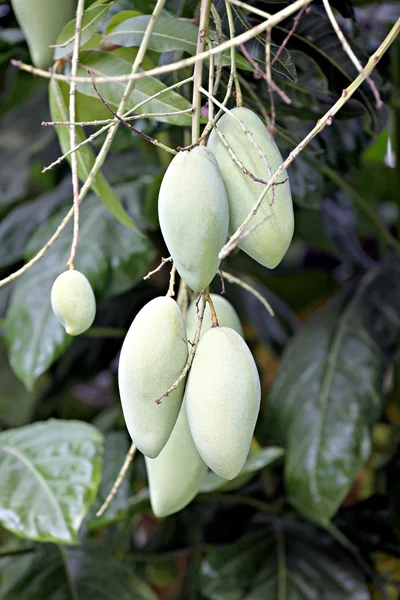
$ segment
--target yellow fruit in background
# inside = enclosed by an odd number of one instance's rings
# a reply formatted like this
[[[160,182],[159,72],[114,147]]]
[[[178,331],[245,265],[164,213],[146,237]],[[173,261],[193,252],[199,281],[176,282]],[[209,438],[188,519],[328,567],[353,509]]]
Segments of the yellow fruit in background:
[[[158,210],[161,230],[166,244],[179,274],[192,290],[200,291],[207,287],[217,272],[220,263],[218,253],[227,240],[229,216],[228,203],[225,189],[217,163],[211,151],[204,146],[198,146],[189,151],[178,152],[167,169],[160,188]]]
[[[244,337],[241,322],[235,310],[228,300],[218,294],[210,294],[210,296],[215,308],[219,324],[222,327],[229,327],[235,330],[240,335]],[[196,301],[193,301],[189,306],[186,319],[187,337],[188,340],[193,342],[197,325],[197,314]],[[212,327],[211,312],[208,304],[205,309],[201,331],[200,339]]]
[[[121,400],[126,425],[133,442],[144,455],[153,458],[159,455],[166,443],[176,423],[183,397],[185,381],[159,404],[155,402],[179,377],[186,363],[188,352],[185,326],[180,308],[172,298],[159,297],[152,300],[141,309],[135,318],[126,336],[121,351],[118,372],[118,381]]]
[[[31,56],[32,62],[36,67],[45,69],[53,64],[53,57],[54,49],[48,47],[55,44],[58,36],[62,29],[70,20],[74,19],[77,5],[76,0],[11,0],[11,4],[16,18],[25,36]]]
[[[74,269],[66,271],[59,275],[52,286],[51,295],[51,303],[52,309],[55,315],[65,328],[66,332],[70,335],[75,336],[80,334],[87,330],[92,324],[94,320],[96,312],[96,303],[94,294],[91,286],[87,278],[80,272]]]
[[[262,223],[239,243],[240,248],[259,263],[269,268],[274,268],[280,263],[290,244],[293,235],[294,225],[293,208],[289,181],[285,181],[287,174],[284,170],[276,182],[283,182],[267,192],[257,213],[250,222],[249,227]],[[228,114],[224,114],[218,122],[218,128],[236,156],[252,174],[266,182],[275,172],[283,161],[277,145],[261,120],[255,113],[245,108],[234,108],[231,112],[242,122],[266,157],[270,168],[269,170],[258,150],[239,124]],[[229,232],[231,236],[243,222],[252,209],[263,190],[265,184],[254,181],[234,162],[214,129],[209,138],[207,147],[215,154],[224,182],[228,198],[230,215]]]
[[[186,404],[184,400],[176,423],[171,435],[163,449],[155,459],[145,458],[148,477],[152,510],[157,517],[165,517],[180,510],[190,503],[198,492],[207,472],[207,466],[202,459],[197,450],[190,431],[186,410]]]
[[[229,327],[215,327],[205,333],[199,344],[186,386],[186,406],[191,432],[198,451],[211,470],[221,477],[230,480],[237,476],[243,467],[247,458],[260,406],[260,380],[254,360],[248,347],[240,335]]]

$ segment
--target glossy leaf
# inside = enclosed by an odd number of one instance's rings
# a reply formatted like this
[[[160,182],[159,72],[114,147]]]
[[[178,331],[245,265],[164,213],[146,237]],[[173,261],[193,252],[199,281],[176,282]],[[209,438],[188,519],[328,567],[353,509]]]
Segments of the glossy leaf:
[[[63,543],[76,543],[77,533],[83,518],[96,495],[101,473],[102,435],[93,427],[83,422],[52,420],[38,423],[0,433],[0,478],[2,482],[0,490],[0,522],[5,528],[21,537],[37,541],[51,541]]]
[[[243,468],[238,476],[231,481],[228,481],[211,472],[208,473],[200,489],[200,493],[206,493],[213,492],[218,490],[223,491],[233,490],[242,486],[254,476],[259,471],[276,460],[282,457],[284,453],[283,448],[273,447],[267,447],[249,456]]]
[[[370,452],[370,439],[369,428],[382,411],[381,377],[385,356],[370,329],[371,317],[365,318],[371,292],[375,286],[383,285],[378,271],[371,271],[349,297],[342,294],[332,300],[305,325],[287,346],[276,378],[270,392],[263,424],[273,437],[286,448],[285,477],[289,500],[297,509],[309,518],[326,523],[336,511]],[[390,314],[393,309],[385,308],[384,303],[380,307],[380,317],[373,316],[375,325],[380,327],[385,320],[385,309]]]
[[[72,340],[67,334],[52,312],[50,302],[50,293],[54,280],[64,269],[69,255],[72,236],[72,223],[70,223],[52,247],[38,264],[33,267],[16,283],[5,324],[10,363],[14,371],[28,389],[32,389],[35,381],[62,353]],[[91,195],[82,204],[81,211],[80,240],[75,264],[76,268],[87,276],[97,296],[121,293],[139,281],[148,270],[154,255],[151,243],[145,238],[119,224],[107,210],[95,197]],[[25,257],[30,258],[43,246],[58,226],[65,211],[56,214],[39,228],[31,240]],[[138,198],[132,197],[130,201],[135,202]]]
[[[95,177],[91,187],[96,194],[101,198],[105,205],[120,223],[133,229],[137,229],[133,220],[125,211],[118,196],[115,192],[109,185],[100,170]],[[50,82],[49,91],[50,97],[49,97],[51,116],[53,121],[68,121],[67,101],[68,93],[68,86],[61,82],[59,83],[54,80]],[[90,146],[87,144],[76,153],[78,165],[78,173],[79,179],[85,183],[95,162],[95,156]],[[69,131],[67,127],[63,126],[55,126],[63,154],[70,149]],[[85,135],[82,129],[78,127],[76,130],[76,136],[77,144],[85,140]],[[67,160],[70,162],[70,155]]]
[[[53,545],[45,545],[38,548],[28,564],[19,556],[8,562],[11,567],[13,563],[21,566],[16,572],[13,580],[9,581],[5,591],[7,600],[20,600],[24,598],[31,600],[72,600],[98,600],[102,599],[129,600],[157,600],[157,596],[152,591],[133,571],[132,566],[119,561],[104,550],[99,544],[92,542],[76,548],[69,548]]]
[[[100,26],[106,19],[110,8],[110,4],[98,4],[85,10],[82,22],[81,31],[80,46],[86,45],[98,30]],[[54,59],[58,60],[65,57],[73,51],[76,23],[76,18],[67,23],[57,38],[56,47],[54,53]]]
[[[348,557],[343,551],[322,544],[317,534],[294,521],[277,519],[269,523],[257,534],[247,536],[235,544],[211,551],[204,559],[202,567],[201,587],[203,595],[210,600],[263,600],[268,599],[293,600],[368,600],[370,596],[367,586],[360,572],[353,566]]]

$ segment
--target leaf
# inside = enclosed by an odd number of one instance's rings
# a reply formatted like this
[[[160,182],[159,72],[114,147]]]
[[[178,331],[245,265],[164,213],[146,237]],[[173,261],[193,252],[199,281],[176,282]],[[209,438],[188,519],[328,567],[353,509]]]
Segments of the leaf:
[[[371,597],[367,586],[360,572],[353,566],[348,557],[342,550],[322,543],[320,534],[291,519],[276,519],[266,524],[259,533],[247,536],[229,546],[211,551],[203,561],[200,585],[202,593],[208,600],[264,600],[268,599],[291,600],[367,600]]]
[[[80,57],[80,62],[83,67],[78,70],[78,75],[87,76],[88,68],[93,74],[101,76],[129,74],[131,70],[131,63],[105,52],[95,51],[97,52],[81,52]],[[136,111],[139,114],[152,112],[157,113],[174,112],[191,108],[191,104],[182,96],[174,91],[168,91],[155,99],[148,102]],[[159,80],[153,77],[148,77],[136,81],[134,89],[126,103],[126,110],[128,111],[144,100],[163,90],[167,87]],[[114,108],[118,106],[125,89],[126,82],[107,82],[97,84],[98,90],[104,99]],[[156,116],[154,120],[182,126],[187,126],[191,124],[191,117],[189,113],[175,116]],[[78,83],[77,88],[79,92],[98,100],[98,96],[91,83]]]
[[[72,341],[54,315],[51,309],[50,298],[51,288],[55,279],[64,269],[69,255],[72,236],[72,221],[41,261],[25,273],[23,277],[16,282],[5,323],[6,339],[11,367],[29,390],[33,387],[35,381],[58,358]],[[87,276],[97,296],[121,293],[136,284],[147,271],[154,257],[153,247],[150,241],[118,223],[102,204],[93,196],[89,196],[82,204],[80,212],[80,235],[75,267]],[[33,256],[46,242],[57,227],[64,213],[56,214],[39,228],[29,243],[26,254],[27,258]],[[132,203],[138,200],[135,196],[131,196]]]
[[[20,573],[16,573],[13,581],[9,581],[7,588],[7,600],[21,600],[25,598],[31,600],[80,600],[99,600],[103,599],[128,600],[157,600],[155,593],[134,573],[131,565],[117,560],[103,549],[98,543],[92,542],[79,547],[66,548],[61,546],[45,545],[38,547],[29,565],[25,565]],[[21,558],[19,557],[10,562],[21,563]]]
[[[371,293],[377,285],[381,295],[387,271],[373,270],[367,274],[351,296],[339,295],[313,317],[288,344],[277,375],[269,395],[263,426],[286,449],[285,478],[289,501],[308,518],[325,523],[333,516],[349,490],[356,475],[371,451],[369,428],[382,411],[381,375],[386,356],[377,342],[378,337],[371,327],[385,327],[385,321],[395,310],[388,305],[395,300],[388,294],[385,302],[382,295],[380,304],[373,309],[373,318],[366,310],[372,311]],[[394,286],[393,280],[400,282],[399,273],[395,271],[390,279],[393,291],[399,290],[399,283]],[[384,330],[394,328],[391,320]]]
[[[85,521],[85,525],[91,530],[91,523],[95,529],[108,524],[108,522],[117,519],[120,513],[125,515],[129,506],[129,483],[127,478],[125,478],[108,509],[102,517],[96,517],[96,513],[99,509],[108,495],[114,483],[117,478],[125,456],[129,449],[129,443],[125,432],[119,431],[106,434],[105,441],[102,476],[98,494]]]
[[[50,420],[46,422],[38,422],[34,424],[0,433],[0,476],[2,483],[0,491],[0,522],[4,527],[18,536],[36,541],[50,541],[62,543],[76,543],[78,530],[85,514],[95,497],[100,480],[101,470],[102,436],[93,426],[77,421]]]
[[[35,405],[35,395],[26,391],[24,387],[11,370],[8,361],[6,348],[3,342],[0,342],[0,379],[1,383],[0,394],[0,425],[7,427],[18,427],[26,424],[32,419]]]
[[[113,191],[100,171],[95,175],[91,188],[99,196],[110,211],[120,223],[132,229],[138,230],[133,220],[125,211],[117,194]],[[66,99],[68,96],[68,85],[54,80],[50,82],[49,91],[50,96],[49,100],[50,104],[51,117],[53,121],[68,121],[68,112],[66,106]],[[78,173],[79,179],[85,183],[95,162],[95,155],[87,143],[76,153],[78,165]],[[62,152],[66,153],[70,148],[69,132],[67,127],[63,126],[55,126]],[[81,127],[76,127],[76,138],[77,144],[87,139]],[[67,160],[70,162],[70,155]]]
[[[98,30],[100,26],[106,19],[111,6],[111,5],[99,4],[85,10],[82,22],[80,42],[80,46],[82,46],[90,41],[93,36]],[[65,57],[73,51],[75,35],[76,19],[73,19],[65,25],[58,37],[55,47],[54,55],[54,59],[58,60]]]
[[[258,452],[249,456],[240,474],[231,481],[228,481],[211,472],[208,473],[200,489],[200,493],[210,493],[218,490],[223,491],[233,490],[244,485],[248,481],[259,471],[276,460],[282,457],[284,453],[284,449],[277,447],[267,447],[269,448],[264,448]]]

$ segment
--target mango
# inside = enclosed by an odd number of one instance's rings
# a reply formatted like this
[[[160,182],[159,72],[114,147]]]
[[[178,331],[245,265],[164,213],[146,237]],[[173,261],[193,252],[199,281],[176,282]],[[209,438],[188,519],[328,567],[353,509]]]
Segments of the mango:
[[[75,13],[77,5],[76,0],[11,0],[12,9],[26,39],[31,56],[32,62],[35,66],[42,69],[46,69],[53,64],[53,57],[54,49],[48,46],[54,45],[60,32],[69,21],[75,18]]]
[[[51,303],[52,309],[55,315],[62,324],[69,335],[75,336],[80,334],[87,330],[92,324],[94,320],[96,312],[96,303],[94,294],[91,286],[87,278],[80,272],[74,269],[66,271],[59,275],[52,286],[51,295]]]
[[[155,402],[179,377],[187,360],[188,352],[186,330],[181,310],[174,299],[166,297],[158,297],[147,303],[136,316],[129,329],[122,346],[118,370],[118,381],[121,401],[126,425],[132,440],[140,451],[149,458],[157,457],[166,444],[174,428],[180,409],[183,397],[185,380],[167,397],[163,398],[160,405]]]
[[[293,207],[289,180],[285,181],[288,172],[283,171],[276,183],[283,182],[268,191],[258,211],[249,224],[250,228],[258,223],[262,223],[238,244],[241,249],[262,265],[272,269],[280,263],[290,244],[294,229]],[[235,117],[242,121],[264,154],[269,165],[269,170],[258,150],[252,143],[249,137],[231,116],[224,114],[217,124],[218,128],[235,155],[252,174],[263,181],[268,181],[282,163],[283,159],[276,144],[260,118],[253,112],[245,108],[241,107],[230,110]],[[227,193],[230,213],[229,232],[231,236],[243,222],[254,206],[264,187],[263,183],[256,182],[235,163],[214,129],[209,138],[207,146],[215,155],[218,162]]]
[[[145,458],[149,484],[151,506],[154,513],[159,518],[168,516],[182,509],[191,502],[198,492],[205,478],[208,469],[197,450],[190,431],[186,410],[186,403],[184,398],[177,421],[170,437],[159,455],[155,459]]]
[[[205,462],[214,473],[229,481],[238,475],[246,462],[260,406],[260,382],[256,366],[250,350],[240,335],[229,327],[215,327],[205,333],[199,343],[194,361],[188,377],[186,389],[186,404],[189,423],[192,435],[198,451]]]
[[[242,326],[237,313],[229,301],[219,294],[210,294],[210,296],[215,308],[219,324],[222,327],[229,327],[235,330],[240,335],[244,337]],[[193,301],[189,306],[186,318],[187,339],[192,342],[195,336],[195,332],[197,327],[197,312],[196,301]],[[212,328],[211,312],[209,306],[207,305],[205,309],[201,331],[200,340],[206,332]]]
[[[159,222],[164,239],[179,274],[191,289],[198,292],[207,287],[217,272],[220,262],[218,255],[221,248],[225,243],[228,235],[229,211],[226,193],[218,165],[212,152],[204,146],[198,146],[189,151],[179,152],[171,162],[165,174],[160,188],[158,204]]]

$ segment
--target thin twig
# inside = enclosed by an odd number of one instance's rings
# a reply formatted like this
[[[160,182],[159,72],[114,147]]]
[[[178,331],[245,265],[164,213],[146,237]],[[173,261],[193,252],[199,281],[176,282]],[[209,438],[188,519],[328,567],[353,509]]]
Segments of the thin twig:
[[[330,5],[329,0],[323,0],[324,7],[328,17],[337,36],[342,45],[343,49],[359,73],[364,75],[364,78],[369,85],[374,95],[376,102],[377,109],[381,109],[383,105],[379,92],[374,82],[369,75],[365,73],[361,64],[345,37],[334,15]]]
[[[214,56],[212,55],[209,59],[209,72],[208,89],[210,94],[214,94]],[[213,121],[214,117],[214,106],[212,102],[208,102],[208,121],[209,123]],[[211,42],[209,41],[209,45],[211,46]]]
[[[214,304],[210,296],[209,292],[207,292],[205,296],[205,301],[209,304],[211,315],[212,327],[219,327],[219,324]]]
[[[70,149],[72,150],[71,159],[71,167],[73,194],[74,222],[73,233],[73,237],[70,254],[66,266],[73,270],[75,256],[78,243],[79,229],[79,190],[78,167],[77,155],[73,150],[76,146],[76,129],[75,125],[76,113],[76,83],[73,78],[70,85],[69,100],[69,118],[71,122],[70,129]],[[74,42],[71,66],[71,76],[75,78],[78,70],[80,42],[82,21],[84,12],[84,0],[78,0],[77,7]]]
[[[230,4],[232,4],[259,16],[263,17],[265,19],[269,19],[271,16],[271,14],[261,10],[240,0],[228,0]]]
[[[290,38],[294,33],[303,14],[307,9],[308,8],[307,6],[303,6],[299,12],[293,20],[293,24],[290,30],[280,46],[278,50],[271,63],[271,66],[278,60],[283,50],[286,46]]]
[[[243,232],[257,212],[266,194],[282,173],[317,134],[321,132],[334,116],[356,91],[364,80],[366,76],[370,74],[389,47],[396,38],[400,30],[400,17],[385,39],[377,50],[370,58],[362,73],[343,91],[341,96],[338,100],[317,123],[310,133],[302,140],[270,178],[268,184],[264,189],[257,200],[253,208],[246,218],[222,249],[219,254],[220,259],[226,258],[229,254],[237,245],[240,237],[242,239],[250,233],[250,230]],[[251,229],[253,230],[266,220],[262,219]]]
[[[162,257],[160,265],[155,269],[151,271],[145,276],[144,275],[143,279],[146,280],[150,279],[151,276],[158,272],[163,268],[166,263],[171,262],[172,262],[172,257],[164,258]]]
[[[192,104],[194,111],[192,117],[192,144],[199,140],[200,134],[201,104],[201,95],[199,89],[202,83],[203,63],[203,58],[195,62],[193,77],[193,97]],[[196,50],[196,56],[199,56],[204,53],[205,44],[208,34],[209,18],[211,7],[211,0],[201,0],[200,9],[200,17],[198,35]],[[209,56],[212,57],[212,48],[209,52]]]
[[[243,104],[243,99],[239,81],[237,73],[236,62],[236,52],[235,47],[232,47],[230,56],[231,68],[231,74],[233,78],[235,86],[236,98],[236,106],[240,108]],[[228,22],[230,39],[234,39],[235,35],[235,30],[232,9],[229,2],[225,1],[225,7],[228,19]]]
[[[189,303],[188,296],[188,288],[185,282],[184,282],[182,278],[180,281],[177,299],[177,303],[180,307],[183,315],[184,320],[186,320],[186,317]]]
[[[264,78],[269,84],[273,91],[275,91],[282,99],[286,104],[291,104],[292,102],[285,92],[272,80],[272,77],[268,82],[268,77],[247,50],[244,45],[241,45],[240,48],[245,57],[255,69],[258,76]]]
[[[252,286],[248,284],[241,279],[225,271],[221,271],[221,275],[231,283],[239,286],[251,293],[262,303],[271,316],[274,316],[274,312],[272,308],[266,299]]]
[[[266,42],[265,49],[266,61],[265,59],[266,67],[265,77],[267,83],[268,93],[270,101],[270,105],[271,121],[269,128],[269,130],[272,136],[275,136],[275,122],[276,118],[275,109],[275,103],[273,95],[272,83],[271,68],[271,29],[267,29],[266,34]]]
[[[97,518],[98,517],[102,516],[105,511],[108,507],[118,491],[124,479],[128,469],[134,457],[136,451],[136,447],[134,443],[132,443],[128,452],[126,456],[123,464],[110,492],[104,502],[100,508],[96,513]]]
[[[218,274],[220,275],[221,285],[221,295],[225,294],[225,286],[224,277],[221,269],[218,269]]]
[[[129,81],[130,82],[152,76],[157,76],[179,70],[195,64],[200,61],[207,60],[211,54],[217,55],[224,52],[233,46],[237,46],[250,40],[263,33],[270,27],[275,26],[299,10],[304,6],[310,4],[313,0],[295,0],[294,2],[272,15],[265,21],[246,31],[231,40],[227,40],[220,45],[211,49],[173,63],[162,65],[149,70],[115,76],[102,76],[96,78],[96,83],[114,82]],[[45,70],[36,68],[26,64],[21,61],[12,60],[11,64],[23,70],[45,78],[50,78],[51,74]],[[55,74],[55,79],[68,82],[72,79],[70,76]],[[81,83],[90,83],[89,77],[77,76],[74,81]]]
[[[235,154],[232,149],[229,145],[224,135],[220,130],[217,125],[214,125],[214,128],[223,145],[229,153],[233,161],[238,165],[240,169],[254,181],[266,185],[268,184],[268,182],[257,177],[251,172],[245,166]]]
[[[175,286],[176,267],[173,263],[170,273],[169,288],[168,287],[167,297],[171,297],[175,296],[174,286]]]
[[[191,367],[196,353],[198,343],[200,338],[201,328],[203,320],[206,302],[201,302],[201,306],[198,310],[197,319],[198,317],[196,330],[193,342],[191,342],[191,350],[188,357],[187,361],[179,377],[164,393],[155,400],[155,404],[161,404],[162,400],[170,395],[173,391],[177,389],[181,382],[183,381]],[[200,295],[198,301],[198,305],[199,307],[200,300],[204,298],[204,290]]]
[[[165,112],[145,113],[141,113],[136,115],[131,116],[127,116],[123,115],[124,120],[129,121],[141,119],[154,119],[155,117],[159,117],[172,116],[192,112],[192,107],[184,109],[175,111]],[[77,121],[73,124],[76,126],[86,126],[109,125],[115,123],[117,118],[111,119],[106,119],[90,121]],[[69,121],[44,121],[40,124],[43,126],[70,126],[72,123]]]

